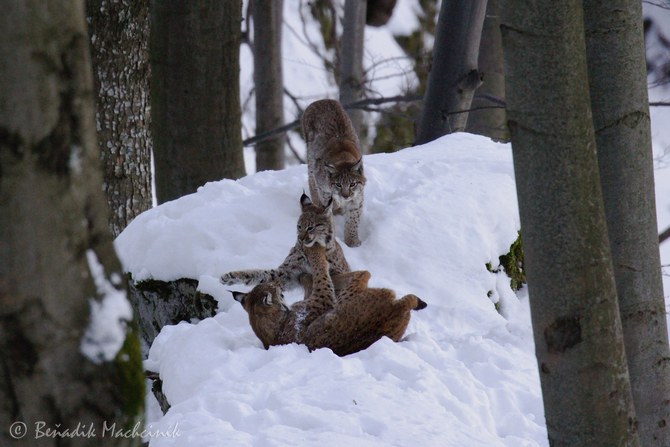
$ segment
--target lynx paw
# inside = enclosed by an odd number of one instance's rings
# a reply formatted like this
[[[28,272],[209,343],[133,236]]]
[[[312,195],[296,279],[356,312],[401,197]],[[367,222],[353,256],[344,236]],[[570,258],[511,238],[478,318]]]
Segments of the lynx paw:
[[[345,236],[345,237],[344,241],[347,246],[352,247],[357,247],[361,245],[361,243],[360,239],[356,236],[350,236],[352,237]]]
[[[238,278],[237,278],[230,273],[226,273],[221,276],[220,281],[222,284],[227,285],[231,285],[235,284],[239,282]]]

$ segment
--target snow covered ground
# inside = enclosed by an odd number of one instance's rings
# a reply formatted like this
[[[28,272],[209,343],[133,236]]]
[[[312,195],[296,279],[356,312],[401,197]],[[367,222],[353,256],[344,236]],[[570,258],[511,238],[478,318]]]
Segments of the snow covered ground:
[[[366,269],[372,273],[371,285],[393,288],[399,296],[414,292],[428,303],[428,309],[413,313],[405,342],[380,341],[367,350],[340,359],[326,348],[310,354],[304,346],[290,345],[264,350],[249,326],[246,313],[218,281],[219,274],[233,269],[277,267],[294,243],[299,197],[307,185],[304,165],[277,172],[263,172],[235,181],[226,180],[207,184],[196,193],[142,213],[115,241],[124,266],[138,279],[150,277],[165,280],[186,276],[200,279],[202,289],[220,301],[220,314],[197,324],[184,323],[164,328],[152,346],[146,368],[160,373],[171,410],[152,427],[172,434],[176,425],[181,436],[152,438],[150,446],[289,446],[304,445],[341,446],[543,446],[547,444],[539,382],[534,355],[527,298],[523,291],[516,297],[504,273],[492,274],[484,266],[489,261],[496,267],[499,255],[507,252],[519,229],[510,147],[478,136],[457,133],[426,145],[391,154],[365,156],[367,183],[361,247],[343,249],[353,269]],[[289,301],[298,300],[302,291],[289,294]],[[342,231],[339,219],[335,222],[340,240]],[[500,301],[500,314],[495,310],[494,301]]]
[[[366,156],[366,199],[361,248],[342,247],[352,267],[372,272],[371,286],[392,287],[399,296],[414,292],[429,304],[427,309],[413,313],[405,341],[397,344],[383,339],[365,351],[341,358],[324,349],[309,354],[304,346],[290,345],[264,350],[250,328],[245,312],[226,289],[244,290],[249,288],[220,286],[218,275],[232,269],[277,267],[294,243],[300,193],[307,188],[305,166],[296,166],[280,172],[255,174],[239,180],[209,183],[193,194],[153,209],[139,216],[117,239],[116,246],[126,269],[137,279],[199,278],[200,289],[219,300],[219,315],[195,324],[184,323],[164,328],[151,349],[146,368],[160,373],[172,409],[163,418],[152,396],[148,395],[150,429],[168,435],[151,437],[151,446],[426,446],[547,446],[539,379],[536,368],[526,289],[514,294],[505,275],[489,273],[484,265],[507,251],[519,227],[510,148],[477,136],[458,134],[394,154]],[[299,22],[299,0],[285,0],[284,80],[303,108],[314,99],[337,96],[317,54],[306,47],[303,32],[311,36],[320,54],[325,52],[315,24]],[[652,115],[659,231],[670,225],[670,108],[653,108]],[[395,16],[387,28],[367,31],[366,68],[384,59],[404,63],[390,33],[406,34],[414,30],[417,0],[399,0]],[[241,82],[245,137],[253,135],[252,64],[249,50],[243,45]],[[414,80],[409,76],[381,76],[369,88],[386,96],[399,94]],[[651,100],[670,100],[670,90],[661,87],[650,90]],[[288,99],[285,104],[287,122],[297,115],[297,107]],[[670,265],[670,241],[661,246],[662,264]],[[664,277],[666,302],[670,302],[670,266]],[[249,172],[254,172],[253,153],[249,148],[245,155]],[[291,138],[299,153],[303,148],[300,138]],[[289,302],[299,299],[302,292],[288,293]],[[406,72],[400,65],[388,69]],[[340,242],[342,221],[337,220]]]

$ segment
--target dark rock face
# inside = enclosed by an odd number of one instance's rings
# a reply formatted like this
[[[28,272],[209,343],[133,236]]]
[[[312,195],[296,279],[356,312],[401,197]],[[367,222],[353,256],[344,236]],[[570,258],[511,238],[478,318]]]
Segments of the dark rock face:
[[[217,301],[211,296],[197,291],[198,281],[193,279],[183,278],[168,282],[153,280],[143,281],[136,283],[129,279],[129,299],[138,318],[139,331],[142,342],[142,349],[145,359],[149,348],[163,326],[176,324],[182,321],[190,321],[194,319],[202,319],[215,316],[217,308]]]
[[[146,359],[150,347],[157,335],[164,326],[176,324],[183,321],[201,320],[215,315],[219,303],[211,296],[197,291],[198,281],[193,279],[183,278],[168,282],[155,280],[149,280],[136,283],[129,277],[129,298],[137,319],[142,347],[142,356]],[[146,377],[152,381],[152,391],[157,399],[164,414],[169,410],[170,405],[162,391],[162,382],[158,374],[154,372],[146,372]]]

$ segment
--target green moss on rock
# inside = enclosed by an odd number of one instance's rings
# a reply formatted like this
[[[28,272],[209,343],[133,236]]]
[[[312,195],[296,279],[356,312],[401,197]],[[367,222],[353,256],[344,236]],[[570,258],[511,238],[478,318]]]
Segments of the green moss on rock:
[[[116,371],[116,375],[114,381],[120,397],[123,414],[127,423],[126,429],[132,428],[138,421],[142,420],[144,412],[145,392],[145,378],[143,369],[141,351],[139,341],[135,330],[131,327],[128,331],[123,345],[117,354],[114,360],[114,364]]]
[[[519,232],[517,239],[511,244],[509,253],[499,256],[500,264],[503,268],[505,272],[510,278],[510,286],[515,291],[519,290],[526,282],[526,277],[524,267],[524,260],[522,246],[521,234]]]
[[[501,267],[510,279],[510,286],[514,291],[518,291],[526,283],[526,279],[524,267],[524,260],[523,256],[521,236],[519,232],[517,239],[511,244],[509,252],[498,257],[500,267],[494,269],[491,262],[487,262],[485,266],[488,271],[494,273],[498,273]]]

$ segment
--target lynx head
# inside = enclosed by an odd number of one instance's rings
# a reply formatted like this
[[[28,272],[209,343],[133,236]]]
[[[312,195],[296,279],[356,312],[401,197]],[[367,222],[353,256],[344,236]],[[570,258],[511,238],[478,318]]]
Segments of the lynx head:
[[[276,337],[277,327],[283,319],[282,317],[288,314],[289,309],[284,302],[282,291],[275,282],[266,282],[258,285],[247,293],[231,291],[235,300],[239,302],[248,313],[250,324],[254,332],[261,341],[266,349],[270,346]]]
[[[362,164],[362,160],[360,160],[356,163],[349,166],[336,166],[327,164],[326,166],[329,176],[330,187],[334,195],[338,195],[344,199],[348,199],[363,189],[366,180],[363,174]]]
[[[298,240],[302,242],[304,246],[310,247],[317,243],[325,247],[333,240],[332,198],[325,207],[320,207],[312,203],[311,199],[307,195],[303,193],[300,200],[302,212],[298,220],[297,226]]]

